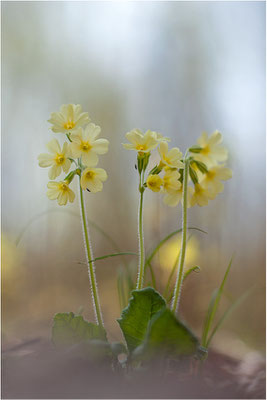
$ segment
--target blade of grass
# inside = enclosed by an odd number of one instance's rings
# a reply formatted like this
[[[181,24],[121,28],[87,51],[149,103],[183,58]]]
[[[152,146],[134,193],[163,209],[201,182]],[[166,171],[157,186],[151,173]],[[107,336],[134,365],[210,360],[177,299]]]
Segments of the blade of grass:
[[[251,288],[250,288],[237,299],[233,302],[225,312],[221,318],[213,329],[207,341],[206,347],[208,348],[210,344],[212,339],[225,320],[234,310],[236,308],[250,295],[253,290],[254,292],[255,287]]]
[[[177,256],[177,259],[176,257],[175,261],[170,274],[164,291],[163,297],[166,298],[168,294],[169,289],[171,282],[171,280],[176,270],[178,263],[178,262],[180,255],[180,249]],[[194,235],[190,235],[188,238],[187,243],[188,243],[191,238]]]
[[[15,241],[15,245],[18,246],[24,234],[32,223],[41,217],[49,213],[57,212],[64,213],[80,218],[80,215],[74,212],[67,210],[62,210],[52,209],[38,214],[31,218],[27,224],[26,224],[17,237]],[[98,225],[94,222],[93,221],[88,219],[89,225],[90,225],[100,232],[107,240],[111,244],[115,251],[120,252],[119,246],[117,244],[112,237],[108,234]]]
[[[169,239],[182,231],[182,229],[177,229],[179,230],[174,231],[168,235],[163,239],[159,242],[159,243],[150,254],[146,259],[145,266],[145,270],[146,268],[160,248],[162,247],[164,243],[166,243]],[[192,230],[196,230],[201,232],[207,234],[207,232],[199,228],[194,227],[190,227],[187,229]]]
[[[219,288],[213,293],[208,309],[207,313],[203,330],[202,341],[202,346],[205,347],[207,346],[207,338],[219,304],[223,291],[225,283],[229,274],[233,259],[233,257],[232,257],[226,271],[222,282]]]
[[[200,268],[199,266],[195,266],[191,268],[184,274],[183,281],[184,283],[184,280],[188,277],[191,272],[198,272],[196,271],[200,272]],[[170,294],[167,300],[167,304],[168,303],[170,302],[172,298],[174,293],[174,289],[173,289]],[[165,299],[167,298],[164,295]]]
[[[119,297],[119,301],[121,310],[125,308],[126,306],[125,293],[124,289],[123,272],[124,272],[121,268],[118,272],[117,283],[117,288]]]
[[[113,257],[124,255],[134,255],[138,256],[138,253],[130,252],[122,252],[118,253],[108,254],[103,256],[97,257],[92,260],[89,261],[89,263],[92,263],[96,261],[108,258]],[[79,264],[86,264],[87,266],[87,263],[83,262],[76,262]]]
[[[193,272],[200,272],[200,270],[201,270],[199,266],[196,266],[192,267],[186,271],[183,277],[183,283],[187,277]]]
[[[156,290],[157,290],[155,275],[154,271],[150,262],[148,262],[148,266],[150,271],[152,283],[153,288]]]

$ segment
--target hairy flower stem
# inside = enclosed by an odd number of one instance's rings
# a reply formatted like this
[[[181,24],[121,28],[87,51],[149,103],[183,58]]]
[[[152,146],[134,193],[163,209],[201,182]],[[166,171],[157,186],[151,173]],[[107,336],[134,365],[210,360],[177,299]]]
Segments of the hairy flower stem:
[[[91,286],[91,291],[93,302],[96,321],[99,326],[104,326],[99,299],[98,291],[96,282],[95,269],[93,261],[92,263],[93,257],[90,241],[89,230],[88,226],[83,194],[83,191],[81,187],[80,181],[79,179],[80,201],[80,208],[82,223],[84,240],[84,244],[85,250],[88,266],[88,271],[89,279]]]
[[[142,289],[143,285],[144,275],[144,266],[145,262],[144,245],[143,221],[143,203],[144,189],[143,184],[142,173],[140,173],[140,181],[139,185],[140,197],[139,207],[138,222],[138,226],[139,248],[139,265],[138,269],[137,290]],[[143,177],[144,179],[144,175],[143,173]]]
[[[189,160],[185,157],[184,164],[185,164],[184,168],[183,185],[183,210],[182,233],[182,241],[178,266],[176,282],[174,292],[171,309],[175,314],[178,309],[181,291],[182,287],[183,275],[184,264],[186,252],[187,232],[187,198],[188,180]]]

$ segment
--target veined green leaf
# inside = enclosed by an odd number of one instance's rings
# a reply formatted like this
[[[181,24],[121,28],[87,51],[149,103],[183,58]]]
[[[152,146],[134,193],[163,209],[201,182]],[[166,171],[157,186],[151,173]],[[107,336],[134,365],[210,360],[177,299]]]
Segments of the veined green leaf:
[[[174,358],[182,356],[189,356],[195,354],[199,343],[197,338],[186,325],[176,318],[173,312],[166,307],[154,315],[149,326],[143,347],[143,353],[145,358],[153,358],[157,356],[168,356]]]
[[[147,332],[148,326],[151,319],[158,311],[166,307],[165,301],[158,292],[157,293],[153,288],[148,288],[137,290],[132,291],[132,297],[129,302],[128,307],[123,310],[121,317],[118,321],[121,328],[126,341],[130,353],[138,346],[142,343],[144,339]]]
[[[96,339],[99,340],[106,341],[106,333],[103,327],[94,324],[89,322],[85,321],[82,316],[75,316],[73,312],[68,313],[59,313],[54,316],[54,323],[52,329],[52,340],[55,345],[60,346],[68,346],[82,342],[88,340]]]

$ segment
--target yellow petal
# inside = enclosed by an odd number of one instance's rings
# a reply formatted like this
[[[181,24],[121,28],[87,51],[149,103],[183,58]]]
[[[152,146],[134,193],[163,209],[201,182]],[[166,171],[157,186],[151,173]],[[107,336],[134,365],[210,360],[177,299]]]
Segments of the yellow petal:
[[[52,155],[43,153],[38,156],[39,166],[42,167],[48,167],[54,164],[53,157]]]

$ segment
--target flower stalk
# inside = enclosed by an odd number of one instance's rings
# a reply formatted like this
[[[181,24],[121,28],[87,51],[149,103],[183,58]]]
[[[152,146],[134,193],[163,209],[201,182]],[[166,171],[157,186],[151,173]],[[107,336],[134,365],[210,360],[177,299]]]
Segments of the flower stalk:
[[[88,266],[88,271],[89,279],[91,286],[91,291],[94,308],[95,316],[96,321],[99,326],[104,326],[103,321],[99,298],[97,285],[96,281],[95,268],[93,261],[92,263],[93,257],[91,246],[89,232],[83,194],[83,191],[81,187],[81,177],[79,177],[80,204],[80,208],[82,224],[84,240],[84,244],[85,250]]]
[[[186,253],[187,233],[187,212],[188,204],[187,200],[188,188],[188,174],[190,161],[187,157],[187,153],[186,153],[184,161],[183,187],[183,191],[182,195],[183,201],[182,207],[183,207],[182,233],[182,240],[180,254],[178,264],[178,268],[176,281],[173,298],[171,308],[171,309],[175,314],[178,310],[180,297],[181,293],[183,278],[183,274],[185,258]]]
[[[139,205],[138,222],[138,227],[139,249],[139,263],[138,272],[137,287],[135,287],[139,290],[142,289],[143,285],[144,275],[144,267],[145,261],[144,246],[144,242],[143,221],[143,206],[144,186],[143,188],[144,172],[142,175],[142,171],[140,172],[139,173],[140,181],[139,185],[140,199]]]

